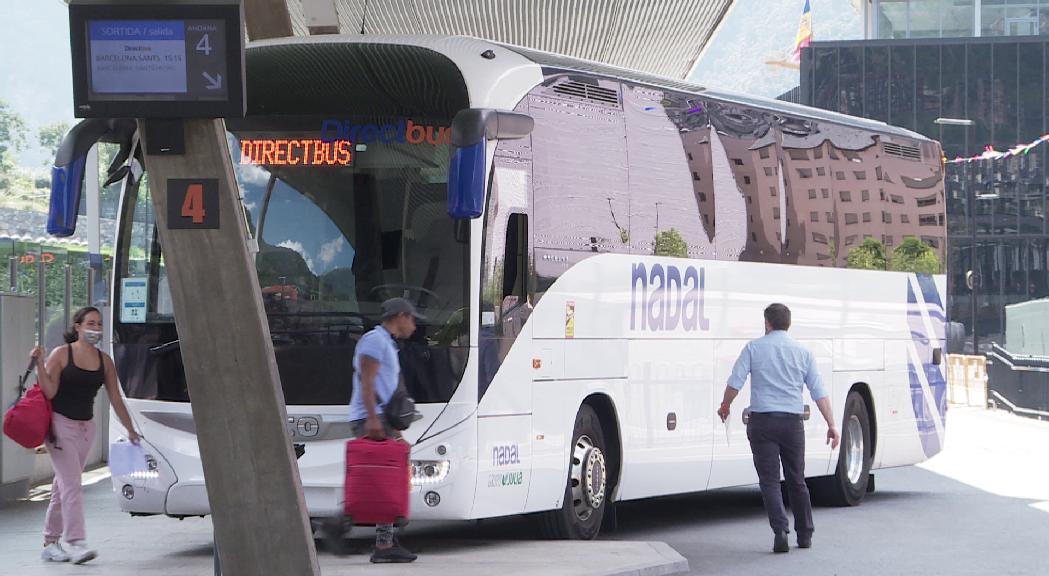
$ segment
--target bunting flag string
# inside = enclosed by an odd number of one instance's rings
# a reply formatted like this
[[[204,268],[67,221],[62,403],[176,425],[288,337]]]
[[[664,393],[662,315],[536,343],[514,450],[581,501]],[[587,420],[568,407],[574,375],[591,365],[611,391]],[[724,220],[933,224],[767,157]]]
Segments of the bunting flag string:
[[[1046,134],[1027,144],[1018,144],[1006,151],[996,151],[992,145],[987,145],[981,154],[966,158],[960,156],[953,159],[942,158],[945,164],[967,163],[977,161],[1004,159],[1013,156],[1024,155],[1037,146],[1044,142],[1049,141],[1049,134]]]

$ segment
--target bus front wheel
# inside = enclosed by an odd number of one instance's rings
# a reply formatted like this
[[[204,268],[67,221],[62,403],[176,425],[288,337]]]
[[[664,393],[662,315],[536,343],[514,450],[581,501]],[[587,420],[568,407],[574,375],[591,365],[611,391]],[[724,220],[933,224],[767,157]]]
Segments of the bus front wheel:
[[[547,538],[588,540],[595,538],[599,532],[607,505],[609,464],[606,460],[607,452],[605,440],[597,414],[591,406],[584,404],[577,414],[574,426],[568,476],[563,503],[560,509],[541,513],[539,520],[540,532]]]
[[[871,428],[866,403],[862,395],[852,390],[847,397],[842,425],[838,462],[833,476],[814,479],[813,485],[815,500],[822,504],[833,506],[855,506],[861,503],[867,491],[872,458],[872,447]]]

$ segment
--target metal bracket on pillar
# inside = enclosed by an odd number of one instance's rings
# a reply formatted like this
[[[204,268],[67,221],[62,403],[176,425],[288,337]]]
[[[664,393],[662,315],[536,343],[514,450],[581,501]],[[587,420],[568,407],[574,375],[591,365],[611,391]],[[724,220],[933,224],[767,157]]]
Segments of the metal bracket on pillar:
[[[146,152],[150,155],[185,155],[185,146],[184,123],[183,119],[147,119],[145,123],[145,127],[147,147]]]

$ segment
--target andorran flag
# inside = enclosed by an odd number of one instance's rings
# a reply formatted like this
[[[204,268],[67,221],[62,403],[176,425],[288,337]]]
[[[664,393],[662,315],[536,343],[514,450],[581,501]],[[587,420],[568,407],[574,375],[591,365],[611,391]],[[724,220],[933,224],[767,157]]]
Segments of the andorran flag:
[[[791,56],[792,63],[800,63],[802,49],[810,45],[813,39],[812,26],[812,18],[810,4],[809,0],[806,0],[803,11],[798,31],[796,35],[794,47]]]

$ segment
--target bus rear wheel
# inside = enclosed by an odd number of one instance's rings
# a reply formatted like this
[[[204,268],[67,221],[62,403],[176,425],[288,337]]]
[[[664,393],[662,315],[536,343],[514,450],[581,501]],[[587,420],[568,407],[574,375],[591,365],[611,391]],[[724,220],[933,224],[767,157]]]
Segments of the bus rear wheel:
[[[609,465],[605,440],[599,419],[593,408],[584,404],[577,413],[573,433],[573,442],[570,456],[568,476],[562,508],[542,513],[539,517],[540,532],[547,538],[588,540],[596,537],[599,533],[607,504]]]
[[[815,479],[813,487],[815,500],[821,504],[833,506],[855,506],[861,503],[867,491],[872,459],[872,447],[871,428],[866,403],[861,394],[854,391],[847,396],[842,427],[838,461],[834,476]]]

